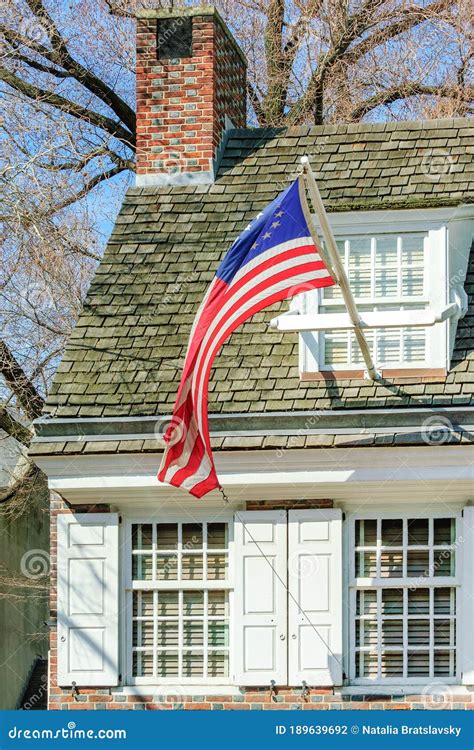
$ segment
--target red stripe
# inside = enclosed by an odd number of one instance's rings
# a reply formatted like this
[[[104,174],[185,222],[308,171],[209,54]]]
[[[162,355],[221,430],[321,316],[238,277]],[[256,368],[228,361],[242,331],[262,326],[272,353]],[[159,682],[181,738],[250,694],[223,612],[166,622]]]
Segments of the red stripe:
[[[321,270],[321,263],[313,261],[289,268],[274,274],[274,275],[262,281],[256,286],[246,292],[243,296],[239,296],[227,312],[219,325],[225,326],[226,322],[229,318],[239,307],[243,307],[247,301],[269,288],[280,281],[293,278],[294,282],[288,291],[294,288],[296,282],[294,277],[300,274]],[[200,350],[196,365],[197,369],[193,375],[193,392],[195,393],[200,374],[201,364],[209,348],[212,344],[213,339],[211,338],[206,345],[205,348]],[[332,278],[328,276],[327,283],[322,284],[325,280],[324,276],[322,279],[317,279],[313,282],[309,281],[304,284],[309,288],[319,288],[323,286],[328,286],[334,283]],[[260,310],[268,306],[264,298],[261,302]],[[236,329],[234,327],[230,332]]]
[[[210,373],[216,352],[228,336],[244,321],[262,309],[286,298],[293,287],[292,285],[256,303],[235,320],[231,325],[223,329],[218,337],[211,340],[206,348],[206,352],[213,348],[213,353],[201,378],[202,382],[201,389],[203,393],[203,399],[201,407],[202,417],[202,431],[200,435],[202,441],[202,436],[208,437],[207,398],[207,387]],[[208,492],[211,482],[212,488],[219,487],[215,473],[215,467],[210,447],[210,437],[207,442],[208,455],[212,469],[209,477],[194,488],[191,494],[200,497]],[[202,457],[202,443],[199,447],[199,462],[194,458],[194,450],[191,455],[193,460],[189,462],[187,466],[180,470],[179,482],[176,474],[172,481],[177,482],[175,486],[180,486],[180,482],[192,476],[195,470],[199,467]],[[332,278],[325,278],[319,281],[319,286],[328,286],[333,284]],[[196,388],[193,388],[193,401],[197,397]],[[202,364],[198,373],[201,374]],[[288,278],[295,278],[293,274]],[[203,360],[201,356],[200,360],[201,364]]]

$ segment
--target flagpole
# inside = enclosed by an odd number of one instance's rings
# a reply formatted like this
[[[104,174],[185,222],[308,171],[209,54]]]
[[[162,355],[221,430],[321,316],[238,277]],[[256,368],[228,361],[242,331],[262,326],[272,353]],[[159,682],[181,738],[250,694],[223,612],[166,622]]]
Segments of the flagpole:
[[[319,191],[308,157],[304,155],[301,159],[303,171],[303,176],[324,236],[333,272],[338,283],[352,324],[354,328],[354,332],[363,356],[369,378],[375,380],[379,377],[364,333],[360,317],[336,243]]]

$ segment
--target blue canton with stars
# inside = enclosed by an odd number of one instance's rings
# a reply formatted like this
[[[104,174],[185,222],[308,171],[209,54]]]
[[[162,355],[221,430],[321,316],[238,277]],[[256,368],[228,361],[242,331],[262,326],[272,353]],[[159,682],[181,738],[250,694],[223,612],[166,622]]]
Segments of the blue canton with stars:
[[[257,216],[234,242],[221,263],[217,271],[217,277],[229,284],[238,271],[257,256],[282,243],[299,238],[309,237],[310,233],[301,203],[298,180],[296,180]]]

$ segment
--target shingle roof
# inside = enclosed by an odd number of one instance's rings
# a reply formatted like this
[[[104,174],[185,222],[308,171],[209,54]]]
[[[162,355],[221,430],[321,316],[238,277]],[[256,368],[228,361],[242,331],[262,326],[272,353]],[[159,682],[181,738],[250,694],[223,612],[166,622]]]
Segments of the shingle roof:
[[[470,120],[460,119],[428,122],[343,125],[288,129],[284,131],[236,130],[229,137],[216,183],[209,186],[134,188],[128,191],[103,258],[91,285],[85,305],[60,364],[45,411],[55,417],[89,417],[146,416],[171,412],[192,319],[224,251],[248,222],[297,173],[300,156],[309,155],[327,208],[332,211],[461,205],[473,201],[474,176],[472,162],[474,128]],[[401,385],[363,380],[300,382],[298,368],[298,335],[268,329],[268,322],[283,305],[256,315],[231,336],[216,359],[210,386],[210,412],[223,413],[410,406],[472,404],[474,385],[473,331],[474,251],[465,288],[471,295],[471,312],[459,323],[452,368],[444,383],[421,382]]]

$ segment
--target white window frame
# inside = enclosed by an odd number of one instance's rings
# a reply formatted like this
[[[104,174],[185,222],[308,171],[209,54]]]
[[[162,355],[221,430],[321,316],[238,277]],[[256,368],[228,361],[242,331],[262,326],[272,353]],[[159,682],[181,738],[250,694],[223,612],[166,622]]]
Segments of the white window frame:
[[[173,686],[177,685],[204,686],[233,685],[234,657],[232,645],[234,638],[233,612],[234,580],[234,513],[218,512],[214,509],[197,509],[190,512],[161,511],[157,514],[153,513],[146,515],[132,515],[122,518],[122,584],[121,589],[123,597],[121,609],[124,615],[122,619],[123,644],[122,662],[125,666],[123,684],[130,686]],[[133,590],[157,590],[156,582],[152,581],[132,582],[132,524],[173,523],[228,523],[228,576],[226,580],[207,581],[197,580],[187,582],[185,587],[181,586],[174,581],[159,583],[160,590],[174,590],[182,588],[189,590],[227,590],[229,597],[229,675],[224,677],[170,677],[166,678],[140,677],[133,676]]]
[[[430,309],[441,310],[457,299],[456,295],[463,285],[468,260],[461,255],[457,244],[460,236],[467,243],[470,229],[472,212],[469,207],[460,209],[443,209],[359,212],[331,214],[330,221],[336,241],[342,237],[361,236],[402,235],[406,233],[421,232],[429,234],[425,241],[425,259],[427,271],[425,275],[425,292],[423,300],[416,299],[417,304],[424,301]],[[393,370],[436,369],[448,370],[458,315],[426,328],[426,359],[422,362],[375,362],[378,368]],[[300,336],[299,357],[299,368],[301,373],[347,371],[364,369],[364,363],[347,363],[329,365],[324,362],[324,336],[316,332],[301,332]],[[324,290],[317,290],[300,295],[290,303],[290,310],[303,314],[317,314],[322,303]],[[358,304],[372,304],[371,299],[359,299]],[[398,298],[386,300],[396,305]],[[318,226],[318,235],[322,236]]]
[[[349,607],[347,615],[348,673],[350,684],[354,686],[372,685],[379,686],[404,686],[425,685],[429,683],[460,684],[462,672],[461,664],[462,660],[461,627],[462,607],[461,587],[463,578],[463,545],[455,543],[455,577],[432,576],[423,581],[422,588],[448,587],[456,589],[456,639],[455,643],[456,663],[456,673],[454,677],[432,676],[373,678],[356,677],[356,648],[355,629],[356,597],[358,588],[399,588],[409,586],[415,579],[411,577],[399,578],[355,578],[355,529],[356,521],[361,520],[387,519],[440,518],[452,517],[456,519],[456,535],[458,539],[462,528],[462,510],[427,511],[426,508],[415,507],[408,511],[389,510],[353,511],[345,517],[345,538],[344,550],[346,555],[347,587]],[[406,627],[406,618],[404,617],[404,631]],[[403,653],[408,649],[404,644]]]

